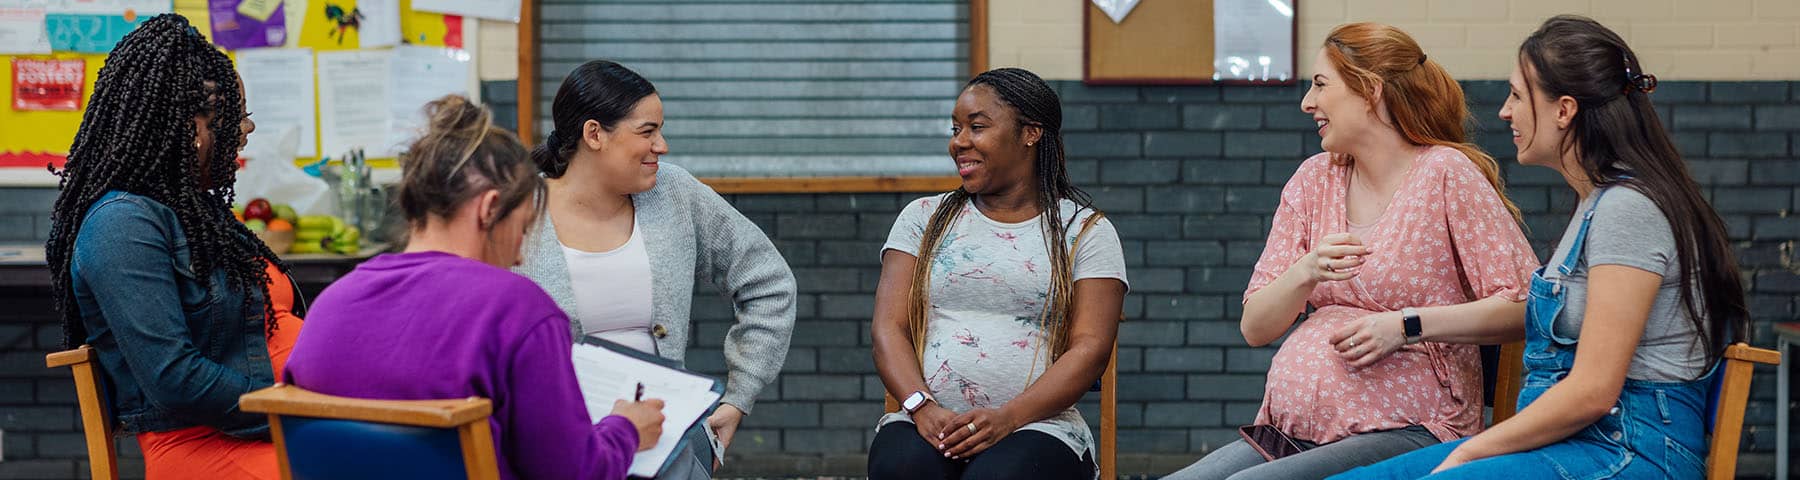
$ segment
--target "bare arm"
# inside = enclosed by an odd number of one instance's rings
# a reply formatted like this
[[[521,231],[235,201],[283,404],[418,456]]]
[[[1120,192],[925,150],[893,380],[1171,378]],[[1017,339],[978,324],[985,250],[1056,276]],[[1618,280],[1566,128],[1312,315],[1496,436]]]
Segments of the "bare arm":
[[[1562,440],[1586,427],[1607,414],[1617,401],[1662,278],[1659,274],[1620,265],[1600,265],[1590,269],[1587,305],[1575,362],[1568,377],[1553,386],[1529,407],[1510,419],[1472,438],[1452,452],[1437,470],[1445,470],[1470,461],[1533,449]]]
[[[1416,309],[1420,317],[1421,337],[1424,341],[1483,345],[1505,343],[1524,339],[1524,302],[1515,302],[1501,294],[1461,304]],[[1330,339],[1334,347],[1350,365],[1360,368],[1375,364],[1405,346],[1404,319],[1402,312],[1381,312],[1363,317],[1362,321],[1349,323],[1335,331]]]
[[[908,323],[910,289],[913,281],[916,256],[892,249],[883,252],[881,274],[877,289],[872,327],[873,354],[876,368],[889,395],[896,399],[903,399],[917,391],[927,391],[918,357]]]
[[[1285,333],[1305,309],[1307,299],[1318,284],[1328,281],[1341,281],[1353,278],[1371,250],[1361,244],[1360,240],[1347,232],[1326,236],[1315,250],[1301,257],[1271,283],[1245,298],[1240,328],[1247,343],[1252,346],[1268,345]]]

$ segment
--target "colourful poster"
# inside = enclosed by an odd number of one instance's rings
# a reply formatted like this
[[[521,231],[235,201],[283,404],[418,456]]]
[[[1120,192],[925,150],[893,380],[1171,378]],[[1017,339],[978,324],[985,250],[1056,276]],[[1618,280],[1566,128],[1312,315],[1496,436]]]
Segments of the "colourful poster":
[[[21,111],[80,111],[85,74],[85,63],[81,60],[68,60],[12,58],[13,109]]]
[[[286,17],[282,12],[283,5],[276,5],[272,14],[265,16],[263,21],[242,13],[240,0],[210,0],[209,5],[212,42],[229,50],[264,47],[279,47],[285,45],[287,38]]]
[[[45,23],[52,49],[59,51],[69,51],[91,53],[107,53],[125,35],[132,31],[143,21],[155,15],[171,12],[170,0],[50,0],[43,2],[47,13]]]
[[[405,44],[424,46],[443,46],[453,48],[463,48],[463,16],[451,15],[413,10],[410,0],[400,0],[402,39]]]
[[[351,50],[360,48],[360,27],[363,16],[355,0],[314,0],[308,3],[303,18],[298,46],[318,50]]]

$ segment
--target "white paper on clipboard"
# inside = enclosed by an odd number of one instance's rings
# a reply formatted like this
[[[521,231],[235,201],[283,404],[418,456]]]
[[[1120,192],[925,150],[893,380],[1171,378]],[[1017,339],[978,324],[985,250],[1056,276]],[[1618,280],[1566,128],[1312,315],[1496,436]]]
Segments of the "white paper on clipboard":
[[[590,342],[573,345],[572,360],[578,384],[583,396],[591,419],[595,421],[610,415],[615,400],[634,400],[637,385],[643,385],[645,399],[661,399],[664,403],[662,433],[654,447],[636,454],[628,473],[633,477],[654,478],[673,456],[680,453],[681,440],[692,425],[706,420],[705,415],[716,406],[722,395],[722,386],[717,380],[643,359],[641,355],[624,353],[630,348],[614,344],[611,348]]]

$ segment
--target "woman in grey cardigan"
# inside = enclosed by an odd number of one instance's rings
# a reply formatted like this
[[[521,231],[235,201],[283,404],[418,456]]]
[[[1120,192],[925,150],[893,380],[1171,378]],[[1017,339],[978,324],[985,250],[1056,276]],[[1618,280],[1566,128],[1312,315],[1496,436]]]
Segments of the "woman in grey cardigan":
[[[524,260],[516,270],[540,284],[569,315],[574,339],[596,336],[682,362],[689,341],[692,291],[697,279],[706,281],[732,300],[737,321],[727,332],[723,352],[729,369],[723,403],[704,424],[717,434],[720,449],[728,447],[743,416],[750,413],[757,393],[775,380],[788,350],[795,314],[795,282],[787,264],[762,231],[709,188],[678,167],[657,162],[669,150],[662,134],[662,103],[652,84],[630,70],[611,61],[594,60],[577,67],[562,83],[551,109],[556,128],[532,155],[549,183],[547,210],[526,242]],[[715,451],[699,428],[687,435],[693,460],[678,462],[660,478],[710,478]]]

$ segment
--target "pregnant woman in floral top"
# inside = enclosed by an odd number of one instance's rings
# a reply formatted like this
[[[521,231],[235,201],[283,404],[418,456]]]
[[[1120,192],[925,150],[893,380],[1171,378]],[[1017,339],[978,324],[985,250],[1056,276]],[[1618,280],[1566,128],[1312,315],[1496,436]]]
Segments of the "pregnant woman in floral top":
[[[949,148],[964,183],[958,191],[915,200],[902,211],[883,250],[883,267],[873,326],[876,364],[890,396],[902,400],[902,410],[882,417],[870,451],[870,478],[1091,479],[1095,474],[1092,435],[1074,404],[1103,372],[1112,348],[1126,284],[1123,256],[1115,229],[1067,179],[1060,133],[1061,110],[1057,96],[1038,76],[1020,69],[1001,69],[977,75],[962,92],[953,111],[953,135]]]
[[[1241,329],[1248,344],[1261,347],[1287,334],[1272,362],[1257,418],[1234,420],[1270,426],[1297,441],[1303,451],[1270,461],[1241,440],[1222,447],[1166,479],[1316,479],[1430,445],[1475,434],[1482,428],[1482,390],[1478,346],[1453,344],[1479,337],[1437,336],[1448,324],[1474,326],[1460,331],[1521,333],[1526,280],[1537,262],[1500,187],[1498,162],[1468,143],[1464,123],[1469,118],[1460,86],[1403,31],[1377,23],[1340,25],[1329,34],[1313,65],[1312,86],[1301,105],[1318,123],[1324,152],[1303,162],[1283,190],[1267,241],[1245,293]],[[1309,305],[1314,310],[1293,326]]]

